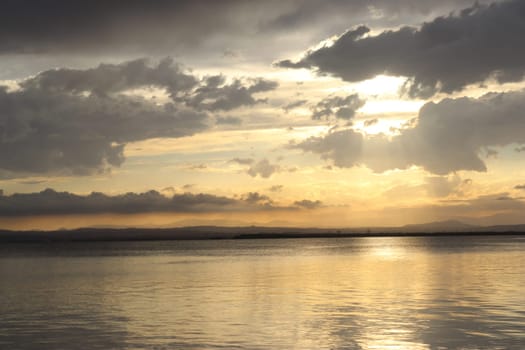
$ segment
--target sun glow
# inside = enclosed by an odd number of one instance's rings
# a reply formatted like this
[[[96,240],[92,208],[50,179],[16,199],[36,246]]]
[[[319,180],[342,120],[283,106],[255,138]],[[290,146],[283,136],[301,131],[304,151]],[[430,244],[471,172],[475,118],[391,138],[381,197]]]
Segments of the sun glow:
[[[367,120],[356,122],[355,128],[362,131],[366,134],[373,135],[379,134],[392,135],[396,135],[406,122],[406,119],[367,119]]]
[[[354,86],[358,93],[368,95],[385,95],[390,94],[397,95],[399,91],[406,79],[403,77],[398,77],[383,75],[379,75],[375,77],[355,84]]]
[[[364,106],[359,110],[360,113],[368,115],[381,114],[404,113],[410,113],[415,115],[419,110],[425,102],[418,100],[407,100],[392,99],[388,100],[368,100]]]

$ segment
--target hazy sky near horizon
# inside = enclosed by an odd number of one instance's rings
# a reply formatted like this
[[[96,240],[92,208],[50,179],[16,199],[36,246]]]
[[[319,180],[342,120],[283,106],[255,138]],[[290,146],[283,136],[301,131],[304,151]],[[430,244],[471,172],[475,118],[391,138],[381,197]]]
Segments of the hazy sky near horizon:
[[[243,225],[324,226],[329,227],[399,225],[451,219],[482,225],[525,223],[525,82],[525,1],[417,0],[272,0],[104,1],[26,0],[4,2],[0,18],[0,228],[23,229],[109,225],[124,226]]]

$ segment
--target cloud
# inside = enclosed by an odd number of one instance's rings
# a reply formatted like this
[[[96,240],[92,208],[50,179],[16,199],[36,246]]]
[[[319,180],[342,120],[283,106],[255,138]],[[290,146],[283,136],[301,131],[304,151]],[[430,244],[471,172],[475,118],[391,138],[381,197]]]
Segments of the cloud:
[[[253,177],[259,176],[263,178],[269,178],[271,175],[280,170],[280,166],[276,164],[272,164],[266,159],[262,159],[256,163],[252,164],[248,170],[247,171],[248,174]]]
[[[322,206],[322,202],[318,200],[314,201],[308,200],[302,200],[300,201],[296,201],[295,200],[294,205],[307,209],[316,209]]]
[[[516,224],[523,224],[523,213],[525,209],[525,201],[519,198],[512,197],[507,193],[495,193],[462,200],[451,199],[442,200],[435,204],[416,206],[402,207],[385,207],[380,215],[393,218],[408,217],[421,218],[426,221],[459,220],[466,223],[481,225]]]
[[[111,213],[127,214],[151,212],[194,212],[221,211],[235,208],[239,203],[234,199],[204,194],[179,194],[169,198],[156,191],[151,191],[143,193],[129,193],[121,195],[111,196],[100,193],[92,193],[86,196],[77,195],[67,192],[57,192],[51,189],[47,189],[39,193],[15,194],[8,196],[3,196],[0,200],[0,216],[60,215],[75,214],[88,214]]]
[[[364,122],[364,126],[367,127],[375,125],[380,121],[376,118],[373,119],[365,120]]]
[[[130,142],[162,137],[175,138],[192,135],[209,128],[211,118],[208,113],[217,109],[229,109],[260,102],[251,95],[275,87],[275,83],[262,79],[248,79],[246,86],[239,78],[227,84],[222,77],[216,85],[210,77],[201,79],[187,72],[168,58],[153,66],[143,59],[117,64],[102,64],[95,68],[83,70],[71,69],[49,70],[20,82],[20,88],[14,91],[0,86],[0,177],[14,177],[18,174],[49,174],[84,175],[107,171],[110,167],[118,167],[124,162],[124,146]],[[130,90],[149,87],[164,89],[174,101],[162,104],[134,95],[124,94]],[[203,99],[199,97],[207,91],[212,94]]]
[[[242,120],[240,118],[231,116],[227,116],[223,117],[219,116],[217,117],[216,118],[216,124],[219,125],[238,125],[242,124]]]
[[[311,137],[298,143],[292,143],[289,147],[303,150],[303,151],[320,154],[323,159],[329,159],[333,161],[334,165],[341,167],[352,167],[358,165],[362,158],[363,136],[359,133],[352,130],[345,130],[341,131],[331,132],[325,136],[315,137]]]
[[[335,96],[326,98],[317,103],[312,109],[312,119],[318,120],[321,119],[327,119],[334,116],[338,119],[349,120],[355,116],[357,110],[365,104],[365,100],[361,99],[358,94],[352,94],[345,97]]]
[[[271,192],[281,192],[283,190],[284,186],[282,185],[275,185],[271,186],[268,190]]]
[[[199,78],[185,71],[170,58],[164,58],[156,65],[151,65],[148,59],[142,58],[117,64],[101,64],[97,67],[83,70],[79,69],[63,68],[44,71],[33,77],[25,80],[19,85],[26,90],[38,90],[53,93],[67,93],[76,94],[87,92],[101,96],[136,88],[152,86],[164,88],[174,97],[182,93],[186,94],[199,84]]]
[[[320,2],[316,0],[267,1],[224,0],[219,2],[214,0],[166,0],[148,1],[144,0],[71,2],[66,0],[54,0],[52,5],[36,0],[23,0],[4,3],[0,15],[0,53],[38,54],[45,53],[85,53],[115,51],[150,52],[183,52],[208,45],[218,52],[232,52],[239,44],[251,42],[260,50],[260,41],[253,39],[268,36],[266,43],[276,43],[275,35],[294,31],[320,31],[323,36],[335,26],[339,30],[350,21],[365,18],[374,19],[380,13],[379,20],[390,22],[407,14],[424,14],[435,9],[449,9],[465,4],[470,4],[473,0],[448,0],[444,1],[424,0],[392,0],[352,1],[328,0]],[[224,45],[217,50],[217,43]]]
[[[111,93],[116,93],[137,88],[154,87],[165,89],[174,102],[180,102],[193,109],[211,111],[230,110],[243,106],[248,106],[263,102],[266,99],[257,99],[252,96],[257,93],[273,90],[278,86],[276,82],[260,78],[234,79],[228,82],[226,77],[222,75],[209,76],[202,79],[184,71],[181,66],[168,57],[163,59],[156,65],[151,65],[148,59],[139,59],[118,64],[100,64],[98,67],[84,70],[64,68],[45,71],[32,78],[27,79],[20,84],[23,89],[44,91],[48,93],[66,93],[73,94],[88,93],[100,96],[106,97]],[[223,119],[228,122],[233,119]]]
[[[273,90],[279,85],[276,82],[260,78],[243,80],[239,79],[235,79],[228,84],[225,77],[221,75],[217,75],[204,78],[199,87],[187,94],[175,99],[176,101],[180,101],[191,107],[204,110],[215,111],[224,110],[228,111],[243,106],[248,106],[266,102],[266,99],[257,99],[253,97],[254,94]]]
[[[108,195],[103,193],[95,192],[88,195],[79,195],[68,192],[60,192],[50,189],[35,193],[17,193],[5,196],[0,189],[0,217],[17,217],[47,215],[100,214],[132,214],[162,212],[193,213],[222,212],[243,212],[265,210],[296,210],[300,207],[314,209],[317,202],[305,201],[296,202],[293,206],[277,206],[270,197],[256,192],[250,192],[243,195],[238,199],[202,193],[198,194],[186,193],[169,196],[153,190],[141,193],[129,193],[117,195]],[[165,193],[171,193],[171,189],[166,189]]]
[[[83,175],[104,171],[109,167],[119,167],[124,160],[123,150],[126,143],[157,137],[178,137],[190,135],[205,130],[208,116],[204,113],[168,104],[159,107],[143,99],[118,96],[107,98],[93,95],[89,97],[50,93],[32,89],[9,93],[0,88],[0,108],[3,112],[0,118],[0,170],[16,173],[60,173]]]
[[[361,81],[382,74],[408,77],[407,91],[410,96],[427,98],[437,92],[450,93],[461,90],[469,84],[480,83],[491,77],[495,78],[500,82],[521,81],[525,73],[525,47],[522,43],[522,34],[525,30],[525,3],[520,0],[510,0],[489,5],[476,5],[445,17],[439,17],[418,27],[403,27],[397,30],[385,31],[377,35],[369,35],[370,29],[365,26],[359,26],[344,33],[331,45],[327,45],[307,52],[303,58],[296,62],[285,60],[278,62],[278,66],[290,68],[314,68],[323,74],[331,74],[351,82]]]
[[[298,101],[294,101],[287,104],[282,107],[285,112],[287,113],[291,110],[302,106],[306,104],[309,101],[305,100],[296,100]]]
[[[487,147],[500,147],[514,143],[525,144],[525,116],[525,90],[505,93],[489,93],[477,99],[471,98],[445,99],[437,103],[427,103],[420,110],[415,126],[401,130],[399,135],[390,137],[381,134],[365,136],[351,129],[333,131],[323,136],[309,138],[297,143],[291,143],[288,147],[318,154],[324,159],[330,159],[337,167],[351,167],[363,164],[376,172],[383,172],[390,169],[405,169],[413,165],[419,166],[434,174],[443,175],[460,170],[487,171],[486,166],[481,156]]]
[[[263,204],[267,205],[272,203],[273,202],[270,197],[266,196],[268,195],[263,195],[257,192],[250,192],[242,196],[242,200],[246,201],[248,203],[255,204],[253,203]]]
[[[431,176],[425,178],[425,187],[429,195],[435,197],[446,197],[453,194],[463,196],[465,191],[472,183],[472,179],[467,179],[463,180],[456,174],[450,176]]]
[[[254,163],[255,161],[254,159],[250,158],[233,158],[235,159],[231,159],[230,162],[239,163],[237,164],[246,165],[250,165]]]
[[[63,0],[56,0],[51,7],[38,1],[25,0],[21,2],[11,2],[4,4],[0,20],[0,52],[32,53],[51,52],[63,52],[110,49],[131,49],[138,47],[144,50],[154,51],[160,48],[168,49],[190,47],[202,44],[208,37],[226,33],[234,33],[241,25],[235,10],[241,6],[238,1],[226,1],[219,3],[213,1],[197,0],[168,1],[162,0],[153,2],[136,0],[121,2],[92,1],[88,3],[73,3]]]
[[[518,190],[525,190],[525,184],[521,185],[516,185],[514,188]]]

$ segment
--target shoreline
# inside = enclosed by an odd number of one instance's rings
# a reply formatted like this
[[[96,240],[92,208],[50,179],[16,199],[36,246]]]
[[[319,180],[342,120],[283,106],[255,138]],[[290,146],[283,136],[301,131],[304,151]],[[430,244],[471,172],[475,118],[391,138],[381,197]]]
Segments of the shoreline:
[[[274,239],[349,238],[362,238],[411,237],[450,237],[455,236],[460,237],[483,236],[525,236],[525,231],[519,230],[493,230],[489,228],[472,231],[441,231],[415,232],[396,231],[392,228],[381,231],[368,232],[344,230],[322,229],[278,229],[266,228],[262,229],[252,228],[219,228],[211,228],[202,229],[190,228],[158,229],[87,229],[52,231],[0,231],[0,243],[40,243],[85,242],[154,241],[200,240],[241,240]]]

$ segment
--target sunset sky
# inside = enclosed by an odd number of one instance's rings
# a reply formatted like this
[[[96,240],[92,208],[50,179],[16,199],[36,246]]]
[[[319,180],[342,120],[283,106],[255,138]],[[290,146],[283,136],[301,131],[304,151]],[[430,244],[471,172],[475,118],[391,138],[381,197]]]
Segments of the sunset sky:
[[[199,225],[244,225],[342,227],[394,226],[452,219],[479,225],[525,223],[525,1],[417,0],[268,0],[106,1],[4,1],[0,17],[0,229],[50,229],[95,226],[165,227]]]

